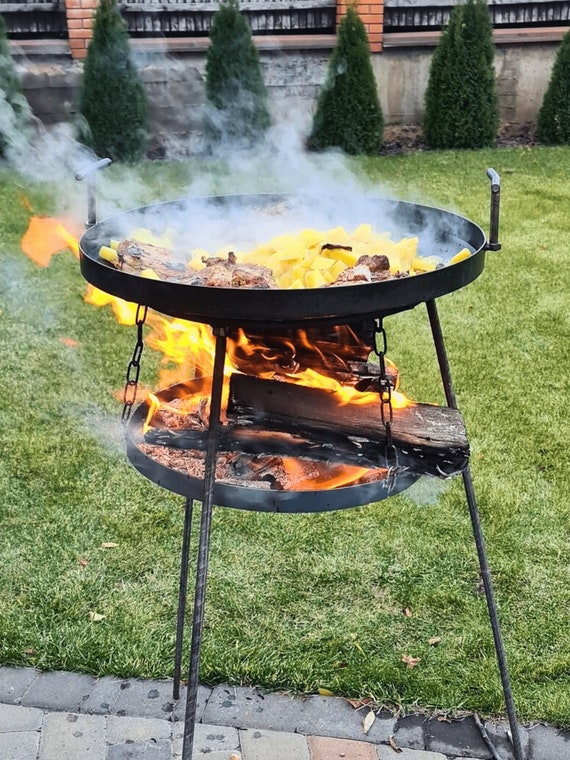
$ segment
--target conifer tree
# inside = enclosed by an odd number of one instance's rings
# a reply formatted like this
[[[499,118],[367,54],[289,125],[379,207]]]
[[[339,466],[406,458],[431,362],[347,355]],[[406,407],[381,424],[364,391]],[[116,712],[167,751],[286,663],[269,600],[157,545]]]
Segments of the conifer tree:
[[[13,59],[9,48],[7,30],[4,18],[0,15],[0,158],[7,158],[10,148],[25,142],[31,126],[31,110],[25,96],[19,79],[16,73]]]
[[[499,120],[495,73],[493,65],[494,53],[492,30],[488,8],[484,0],[468,0],[467,5],[457,5],[452,9],[448,26],[443,32],[432,58],[428,86],[426,92],[423,125],[424,138],[431,148],[480,148],[493,145],[497,134]]]
[[[372,67],[366,30],[354,6],[350,4],[339,26],[337,41],[329,62],[326,81],[319,96],[308,143],[310,148],[316,150],[337,147],[352,155],[373,155],[378,153],[383,143],[384,119],[378,96],[376,81]]]
[[[125,23],[120,14],[115,0],[101,0],[94,17],[93,36],[89,46],[85,62],[79,108],[83,121],[79,126],[80,139],[99,156],[107,156],[116,161],[132,162],[141,158],[145,152],[149,139],[148,103],[142,81],[131,57],[130,42]]]
[[[537,136],[540,141],[547,144],[570,144],[570,32],[566,32],[558,49],[554,63],[549,84],[539,111],[537,121]]]
[[[212,150],[222,145],[232,148],[250,148],[262,139],[270,124],[266,90],[263,80],[258,52],[253,42],[250,27],[246,18],[240,13],[238,0],[223,0],[213,17],[210,33],[211,44],[207,52],[206,71],[206,103],[203,116],[204,135],[207,146]]]

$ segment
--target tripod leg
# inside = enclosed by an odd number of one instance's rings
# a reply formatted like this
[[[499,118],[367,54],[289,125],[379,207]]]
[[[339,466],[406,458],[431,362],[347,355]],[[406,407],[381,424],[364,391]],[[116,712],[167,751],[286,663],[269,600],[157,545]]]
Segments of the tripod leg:
[[[185,503],[185,511],[181,557],[179,591],[175,649],[174,675],[173,686],[173,698],[178,701],[180,693],[181,667],[186,605],[187,599],[188,569],[191,531],[193,504],[193,500],[187,496]]]
[[[203,623],[211,525],[216,463],[219,437],[221,403],[224,375],[226,340],[225,331],[215,328],[216,342],[212,387],[210,402],[210,413],[204,477],[204,491],[202,506],[194,603],[187,700],[186,704],[182,760],[191,760],[193,746],[197,705],[200,653]]]
[[[512,740],[515,760],[524,760],[519,728],[510,683],[505,653],[489,567],[487,559],[483,534],[472,480],[469,468],[465,469],[462,476],[477,552],[494,642]],[[444,390],[448,406],[457,410],[457,403],[451,379],[450,369],[435,301],[431,300],[426,304]]]

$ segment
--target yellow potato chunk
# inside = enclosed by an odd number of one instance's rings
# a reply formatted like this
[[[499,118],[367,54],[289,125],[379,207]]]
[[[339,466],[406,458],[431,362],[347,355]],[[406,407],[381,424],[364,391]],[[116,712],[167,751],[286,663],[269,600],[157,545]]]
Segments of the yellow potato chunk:
[[[118,255],[117,251],[113,248],[109,246],[101,246],[99,250],[99,256],[104,260],[110,263],[115,264],[118,260]]]
[[[322,234],[322,242],[325,243],[347,245],[350,243],[350,238],[346,231],[343,227],[339,226],[331,229],[326,232]]]
[[[370,224],[361,224],[354,230],[350,236],[352,240],[360,242],[370,242],[372,237],[372,228]]]
[[[346,268],[345,264],[341,261],[338,261],[338,260],[334,262],[330,272],[333,276],[334,279],[336,279],[342,271]]]
[[[283,261],[285,262],[302,260],[306,252],[305,246],[299,241],[296,241],[278,250],[270,257],[275,261]]]
[[[412,264],[412,269],[417,272],[425,272],[434,271],[440,262],[440,258],[435,256],[425,257],[426,258],[417,257],[413,259]]]
[[[326,249],[322,251],[322,256],[338,261],[341,261],[347,268],[355,265],[361,253],[341,248],[334,248],[332,249]]]
[[[450,264],[455,264],[460,262],[468,258],[472,255],[470,251],[466,248],[464,248],[459,252],[451,259]]]
[[[305,276],[305,287],[310,289],[322,287],[323,285],[328,284],[322,273],[318,270],[308,270]]]
[[[333,266],[335,262],[333,259],[322,256],[315,256],[309,260],[309,267],[320,270],[328,270]]]
[[[158,280],[161,278],[150,268],[148,268],[140,271],[140,276],[145,278],[148,279]]]
[[[323,233],[315,229],[305,229],[299,233],[299,237],[302,242],[305,246],[309,248],[319,246],[323,243]]]

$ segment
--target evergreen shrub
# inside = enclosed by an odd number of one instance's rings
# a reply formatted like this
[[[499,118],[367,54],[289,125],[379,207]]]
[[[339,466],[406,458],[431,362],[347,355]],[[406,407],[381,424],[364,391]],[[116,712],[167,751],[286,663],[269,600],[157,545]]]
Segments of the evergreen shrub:
[[[8,34],[4,18],[0,14],[0,158],[6,158],[10,148],[25,142],[31,127],[31,110],[25,96],[19,79],[16,73],[8,42]]]
[[[377,86],[370,59],[370,54],[366,29],[354,6],[350,5],[339,26],[336,45],[330,59],[325,84],[319,96],[308,143],[310,149],[319,150],[336,147],[352,155],[373,155],[378,153],[383,143],[384,119],[378,96]]]
[[[444,30],[432,57],[428,85],[426,92],[423,125],[424,138],[431,148],[447,149],[458,148],[475,149],[493,145],[496,139],[499,123],[497,90],[493,64],[494,52],[491,23],[487,4],[482,0],[468,0],[467,4],[453,6],[448,26]]]
[[[79,113],[83,117],[79,126],[79,139],[101,157],[107,156],[118,162],[133,162],[144,156],[149,140],[149,123],[147,98],[141,78],[131,58],[130,42],[126,26],[114,0],[101,0],[94,17],[93,36],[88,48],[84,69],[79,108]]]
[[[537,121],[537,136],[540,141],[547,144],[570,144],[570,32],[567,32],[561,42],[556,55],[549,84],[539,111]]]
[[[252,39],[251,30],[247,19],[240,13],[238,0],[223,0],[213,17],[210,33],[211,44],[207,51],[206,70],[206,103],[203,115],[203,126],[206,145],[212,150],[223,145],[232,148],[251,148],[262,139],[270,124],[270,117],[267,102],[267,94],[262,75],[259,56]]]

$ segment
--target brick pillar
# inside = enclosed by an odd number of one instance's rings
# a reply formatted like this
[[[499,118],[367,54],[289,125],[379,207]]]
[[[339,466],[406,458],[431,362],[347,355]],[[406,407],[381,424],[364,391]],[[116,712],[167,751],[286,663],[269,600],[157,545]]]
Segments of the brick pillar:
[[[380,53],[382,50],[383,28],[384,0],[355,0],[355,6],[358,13],[365,26],[368,36],[371,53]],[[342,19],[350,0],[337,0],[337,24]]]
[[[69,44],[72,58],[77,59],[84,59],[86,55],[88,46],[92,36],[92,22],[95,11],[99,4],[98,0],[65,0],[66,11],[69,40]]]

